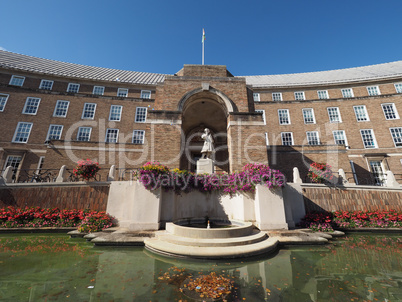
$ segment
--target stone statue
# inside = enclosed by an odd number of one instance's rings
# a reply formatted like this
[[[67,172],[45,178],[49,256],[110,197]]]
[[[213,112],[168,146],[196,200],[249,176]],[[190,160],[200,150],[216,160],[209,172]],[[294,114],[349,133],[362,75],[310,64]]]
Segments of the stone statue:
[[[208,128],[205,128],[204,132],[201,136],[201,137],[204,141],[204,143],[203,147],[201,151],[202,155],[201,159],[205,159],[206,158],[211,159],[211,156],[214,151],[214,144],[213,146],[214,140]]]

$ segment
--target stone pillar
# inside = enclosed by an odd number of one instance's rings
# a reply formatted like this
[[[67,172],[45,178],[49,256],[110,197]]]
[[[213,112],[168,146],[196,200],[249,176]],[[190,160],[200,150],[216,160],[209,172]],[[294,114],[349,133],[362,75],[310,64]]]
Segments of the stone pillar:
[[[302,179],[301,179],[299,171],[297,167],[294,167],[293,170],[293,183],[302,183]]]
[[[60,169],[58,176],[56,179],[56,182],[65,182],[67,178],[67,169],[66,165],[63,165]]]
[[[209,174],[213,174],[214,172],[214,164],[212,159],[208,159],[199,159],[197,162],[197,174],[202,174],[206,173]]]
[[[346,175],[343,169],[341,167],[338,171],[339,178],[338,180],[338,184],[343,185],[348,185],[349,183],[347,179]]]
[[[395,177],[392,171],[386,171],[386,181],[385,183],[387,187],[400,187],[400,184],[397,182]]]
[[[115,179],[115,165],[112,165],[110,168],[107,178],[107,181],[114,181]]]
[[[5,169],[5,170],[2,175],[3,178],[5,183],[11,183],[12,181],[13,171],[13,167],[9,166]]]

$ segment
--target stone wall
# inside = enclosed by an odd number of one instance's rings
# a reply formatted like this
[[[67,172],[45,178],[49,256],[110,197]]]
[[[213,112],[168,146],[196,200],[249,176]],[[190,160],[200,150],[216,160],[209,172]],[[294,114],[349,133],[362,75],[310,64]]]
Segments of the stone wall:
[[[68,184],[12,184],[5,186],[0,186],[0,208],[7,206],[24,207],[39,206],[43,208],[76,209],[88,209],[102,211],[106,210],[109,192],[109,183],[103,183],[85,184],[81,183],[73,184]]]
[[[373,187],[368,188],[349,186],[343,189],[330,187],[323,185],[318,185],[302,184],[302,189],[304,200],[306,213],[314,211],[337,211],[341,210],[350,211],[367,210],[371,211],[380,210],[395,210],[402,213],[402,187],[399,189],[393,189],[382,187],[380,187],[373,189]]]

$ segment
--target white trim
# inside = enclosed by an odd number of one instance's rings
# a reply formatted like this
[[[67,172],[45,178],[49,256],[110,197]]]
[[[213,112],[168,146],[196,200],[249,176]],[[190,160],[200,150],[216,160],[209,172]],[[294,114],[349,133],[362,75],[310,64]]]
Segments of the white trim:
[[[12,141],[14,143],[27,143],[29,139],[29,137],[33,127],[33,123],[27,122],[18,122],[17,127],[16,127]],[[20,124],[25,124],[30,125],[29,132],[27,136],[26,141],[15,141],[17,134],[17,132],[20,126]]]
[[[291,132],[281,132],[281,141],[283,146],[284,144],[283,138],[282,134],[289,133],[290,133],[291,137],[291,145],[294,145],[293,133]],[[288,144],[287,146],[289,146]]]
[[[304,124],[308,125],[309,124],[316,124],[315,114],[314,113],[314,109],[312,108],[302,108],[302,114],[304,122]],[[306,112],[307,110],[311,110],[313,122],[309,123],[311,122],[307,123],[304,115],[305,110]]]
[[[119,129],[115,128],[108,128],[106,129],[105,138],[105,143],[118,143],[119,135]],[[108,137],[108,134],[109,130],[117,130],[116,137],[116,141],[114,142],[109,141],[109,142],[107,141]]]
[[[105,87],[103,86],[95,86],[94,85],[92,94],[95,95],[104,95]],[[101,93],[95,93],[95,89],[96,90],[99,89],[103,92]]]
[[[12,75],[12,76],[9,82],[9,85],[21,87],[23,86],[25,79],[26,78],[22,76]],[[18,79],[22,80],[21,85],[12,84],[12,82],[15,80],[13,79]]]
[[[53,118],[54,117],[66,118],[68,112],[70,101],[64,100],[57,100],[53,114]],[[57,110],[58,106],[58,104],[61,102],[67,102],[67,105],[65,111],[66,109],[66,112],[64,116],[62,115],[56,115]]]
[[[46,138],[46,140],[61,140],[61,138],[64,126],[63,125],[51,124],[49,126],[48,132]],[[49,138],[50,133],[52,126],[59,127],[61,127],[60,133],[60,137],[56,139],[52,138]]]
[[[9,96],[9,94],[6,94],[0,93],[0,97],[5,97],[5,101],[2,110],[0,107],[0,112],[3,112],[7,103]]]
[[[312,146],[316,145],[320,145],[321,144],[319,135],[318,131],[307,131],[306,134],[307,141],[308,145],[312,145]],[[317,139],[317,144],[310,144],[309,138],[309,134],[308,136],[309,132],[311,134],[315,134]]]
[[[63,150],[79,150],[98,151],[103,151],[114,152],[117,150],[121,151],[122,152],[126,151],[133,152],[140,152],[140,153],[144,152],[144,149],[128,149],[120,146],[117,148],[113,145],[109,147],[84,147],[80,146],[64,145],[54,145],[56,146],[52,146],[51,148]]]
[[[39,174],[42,168],[41,166],[43,166],[43,161],[44,163],[45,156],[40,156],[38,161],[37,170],[36,168],[36,173]]]
[[[366,88],[369,96],[374,96],[381,95],[380,89],[379,86],[367,86]],[[370,89],[373,89],[371,88],[375,88],[377,93],[375,94],[370,94]]]
[[[268,134],[269,133],[265,132],[265,138],[266,146],[269,146],[269,139]]]
[[[152,94],[151,90],[141,90],[141,93],[140,98],[143,99],[151,99]],[[144,97],[143,93],[146,94],[144,93],[149,93],[149,97]]]
[[[36,115],[38,111],[39,106],[41,101],[41,98],[33,97],[27,97],[22,113],[22,114],[31,115]],[[30,99],[39,100],[37,104],[36,110],[35,113],[24,112],[27,110],[28,100]]]
[[[327,111],[330,123],[342,123],[342,120],[339,107],[327,107]],[[333,109],[331,108],[336,108],[337,114],[338,112],[339,120],[340,121],[333,121],[331,120],[331,116],[329,110],[329,109]]]
[[[283,101],[282,93],[280,92],[273,92],[272,95],[272,101],[276,102],[281,101]],[[279,100],[275,100],[274,94],[275,95],[279,96]]]
[[[364,148],[367,149],[373,149],[378,148],[378,146],[373,129],[360,129],[360,132]],[[366,145],[364,141],[363,135],[362,131],[370,131],[370,133],[371,133],[374,145],[373,147],[367,146]]]
[[[110,110],[109,117],[109,121],[121,121],[121,119],[123,107],[122,105],[111,105]],[[119,118],[118,120],[111,120],[112,110],[113,106],[118,107],[120,107],[120,111]]]
[[[256,102],[260,102],[260,93],[256,92],[253,92],[253,101]]]
[[[76,83],[69,83],[66,91],[70,93],[78,93],[80,88],[80,84]],[[68,91],[70,90],[70,86],[73,85],[78,85],[78,87],[77,91]]]
[[[128,90],[128,88],[118,88],[117,92],[117,96],[120,97],[128,97],[129,88]],[[126,91],[126,95],[124,96],[119,95],[121,91],[124,91],[122,90]]]
[[[294,94],[295,100],[305,100],[305,92],[303,91],[298,91],[294,92]],[[302,99],[301,97],[301,99],[297,97],[297,94],[301,94]]]
[[[95,116],[97,104],[95,103],[84,103],[84,105],[82,113],[81,119],[93,120]],[[92,118],[88,117],[84,117],[85,109],[85,108],[87,104],[90,105],[95,105],[94,108],[93,112],[93,116]]]
[[[135,120],[134,119],[135,123],[146,123],[147,119],[147,107],[136,107]],[[137,117],[139,109],[145,109],[145,117],[144,121],[137,121]]]
[[[15,155],[11,154],[9,155],[8,155],[4,164],[4,169],[3,169],[4,171],[7,167],[7,163],[10,157],[20,158],[20,160],[19,160],[17,169],[18,169],[20,164],[22,160],[22,156],[18,155]]]
[[[352,88],[344,88],[346,89],[341,89],[341,91],[343,98],[350,98],[354,97],[354,93]],[[350,92],[350,96],[345,96],[345,94],[349,94]]]
[[[335,146],[336,145],[343,145],[341,144],[337,144],[335,136],[335,132],[343,132],[344,139],[345,143],[345,146],[348,146],[347,136],[346,135],[346,131],[344,130],[333,130],[332,132]]]
[[[381,107],[384,114],[385,119],[388,120],[393,120],[400,119],[398,112],[394,103],[385,103],[381,104]],[[394,113],[396,117],[394,118],[387,118],[384,108],[384,105],[391,105],[393,109]]]
[[[263,113],[262,114],[263,120],[264,125],[266,125],[266,121],[265,110],[261,109],[257,109],[254,111],[259,112]]]
[[[354,111],[357,122],[365,122],[370,121],[370,120],[366,106],[367,105],[355,105],[357,106],[353,106]],[[367,119],[365,120],[358,121],[360,120],[358,120],[358,116],[356,110],[357,107],[363,107],[365,114]]]
[[[290,125],[291,123],[290,114],[289,109],[278,109],[278,120],[280,125]],[[285,110],[287,112],[288,122],[289,123],[281,123],[281,120],[279,112],[281,110]]]
[[[54,81],[50,80],[42,79],[40,85],[39,84],[39,89],[46,90],[47,90],[51,91],[54,83]],[[50,88],[44,88],[41,86],[45,83],[43,82],[49,82],[51,83]]]
[[[139,145],[143,145],[145,140],[145,130],[133,130],[132,141],[133,144]],[[142,132],[142,139],[141,143],[134,143],[134,132],[138,131],[136,132]]]
[[[91,138],[92,128],[93,127],[83,126],[78,128],[76,140],[80,142],[89,142]],[[85,128],[89,129],[89,131],[88,140],[79,140],[80,129],[82,129]]]
[[[400,129],[401,137],[402,139],[402,127],[390,127],[389,129],[391,136],[391,137],[396,148],[401,148],[402,146],[402,142],[400,146],[397,146],[397,145],[393,136],[392,133],[391,129]]]
[[[329,95],[328,90],[318,90],[317,93],[318,99],[329,99]],[[324,97],[320,97],[320,93],[322,93],[326,96]]]
[[[402,83],[395,83],[394,85],[396,93],[402,93]]]

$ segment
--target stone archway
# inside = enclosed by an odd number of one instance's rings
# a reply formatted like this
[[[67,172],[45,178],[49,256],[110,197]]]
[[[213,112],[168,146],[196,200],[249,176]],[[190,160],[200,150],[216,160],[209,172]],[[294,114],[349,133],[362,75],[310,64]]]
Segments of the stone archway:
[[[205,128],[209,128],[214,138],[216,152],[214,158],[217,172],[222,171],[229,172],[229,163],[227,131],[227,120],[228,114],[234,107],[227,108],[227,101],[221,99],[219,95],[209,91],[199,91],[199,92],[183,98],[179,105],[182,112],[182,129],[186,139],[184,152],[180,163],[180,169],[195,171],[196,161],[201,155],[201,150],[203,145],[203,141],[201,135]]]

